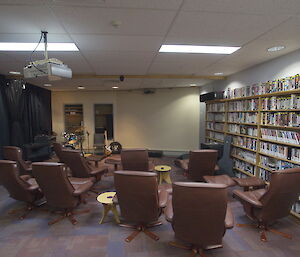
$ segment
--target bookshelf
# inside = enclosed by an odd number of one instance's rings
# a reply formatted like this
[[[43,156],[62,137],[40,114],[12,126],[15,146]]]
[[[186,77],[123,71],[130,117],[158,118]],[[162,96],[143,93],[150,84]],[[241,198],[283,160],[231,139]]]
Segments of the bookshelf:
[[[295,167],[300,167],[300,79],[299,81],[299,89],[295,89],[287,91],[267,93],[227,99],[215,100],[206,102],[206,142],[218,142],[223,143],[225,135],[231,135],[233,139],[231,156],[234,162],[235,175],[239,177],[252,176],[260,177],[268,183],[271,173],[276,170]],[[300,198],[299,201],[293,208],[291,214],[300,219]]]

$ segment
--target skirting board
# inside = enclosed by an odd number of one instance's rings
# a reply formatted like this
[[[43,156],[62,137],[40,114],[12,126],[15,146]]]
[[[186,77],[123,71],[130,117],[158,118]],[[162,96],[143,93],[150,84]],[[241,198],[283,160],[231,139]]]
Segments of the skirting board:
[[[164,156],[173,157],[179,157],[181,155],[190,153],[187,151],[177,151],[163,150],[163,154]]]

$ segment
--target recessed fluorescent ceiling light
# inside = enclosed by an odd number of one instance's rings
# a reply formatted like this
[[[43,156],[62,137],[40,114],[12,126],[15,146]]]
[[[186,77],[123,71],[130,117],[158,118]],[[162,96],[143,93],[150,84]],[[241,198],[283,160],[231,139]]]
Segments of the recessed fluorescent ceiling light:
[[[179,53],[202,53],[221,54],[231,54],[240,49],[240,47],[236,47],[216,46],[206,46],[188,45],[162,45],[159,51],[160,52]]]
[[[190,87],[194,87],[198,85],[195,84],[190,84]]]
[[[275,46],[268,48],[267,51],[270,52],[274,52],[282,50],[286,47],[284,46]]]
[[[118,89],[120,87],[116,86],[111,87],[114,89]]]
[[[221,72],[216,72],[218,73],[214,73],[214,75],[219,76],[225,74]]]
[[[53,85],[49,84],[44,84],[45,87],[51,87]]]
[[[10,71],[9,74],[16,75],[20,75],[21,73],[22,72],[14,71]]]
[[[85,87],[83,86],[78,86],[78,89],[85,89]]]
[[[33,51],[36,47],[38,47],[37,48],[36,51],[44,51],[44,43],[41,43],[37,46],[37,43],[20,43],[4,42],[0,42],[0,51]],[[80,51],[74,43],[47,43],[47,50],[50,51]]]

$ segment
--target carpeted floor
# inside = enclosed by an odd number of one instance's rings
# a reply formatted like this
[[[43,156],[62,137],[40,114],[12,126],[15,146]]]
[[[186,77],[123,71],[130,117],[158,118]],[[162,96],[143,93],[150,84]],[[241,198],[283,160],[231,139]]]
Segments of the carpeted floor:
[[[174,234],[171,227],[162,216],[163,225],[152,229],[161,239],[155,242],[142,233],[130,243],[123,242],[132,230],[120,227],[114,223],[111,212],[103,225],[98,224],[103,208],[96,200],[96,197],[89,197],[87,205],[83,205],[78,209],[90,209],[90,213],[77,216],[78,224],[73,226],[67,219],[48,227],[47,222],[55,217],[47,212],[41,210],[33,211],[25,220],[20,221],[17,215],[8,214],[9,210],[22,207],[22,204],[10,198],[4,188],[0,186],[0,257],[124,257],[177,257],[188,256],[189,252],[169,246],[168,242],[174,239]],[[300,257],[300,227],[294,218],[288,217],[275,224],[274,228],[293,235],[293,240],[285,239],[277,235],[268,233],[269,242],[265,243],[260,242],[258,231],[254,229],[234,227],[232,230],[228,230],[223,240],[223,248],[205,252],[208,257],[279,257]],[[161,159],[154,159],[155,164],[168,164],[173,167],[171,176],[172,181],[188,181],[182,175],[182,171],[173,165],[173,159],[165,157]],[[244,214],[241,205],[230,197],[230,204],[234,212],[236,223],[252,223]],[[113,176],[108,175],[97,186],[99,191],[113,190]]]

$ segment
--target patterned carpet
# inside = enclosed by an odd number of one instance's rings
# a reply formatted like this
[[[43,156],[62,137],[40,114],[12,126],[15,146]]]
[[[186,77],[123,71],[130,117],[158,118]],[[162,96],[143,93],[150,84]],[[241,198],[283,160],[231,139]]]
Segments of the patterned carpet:
[[[171,227],[162,216],[163,225],[152,229],[160,237],[159,241],[155,242],[142,233],[130,243],[123,242],[132,230],[120,227],[114,223],[111,212],[103,225],[98,224],[103,208],[96,200],[96,196],[88,198],[88,203],[77,209],[90,209],[90,213],[77,216],[78,224],[73,226],[67,219],[51,226],[46,225],[48,221],[54,219],[56,215],[40,210],[33,211],[25,220],[20,221],[17,214],[8,214],[9,210],[22,207],[22,204],[10,198],[4,188],[0,186],[0,257],[124,257],[177,257],[188,256],[189,252],[169,246],[168,242],[174,239],[174,234]],[[269,242],[265,243],[260,242],[257,230],[249,228],[235,228],[227,231],[223,240],[223,248],[206,251],[207,257],[290,257],[300,257],[300,227],[293,217],[288,217],[275,224],[274,228],[294,235],[292,240],[281,238],[280,236],[268,233]],[[154,159],[156,164],[172,164],[172,181],[187,181],[182,175],[182,171],[173,165],[173,159],[165,157],[161,159]],[[235,215],[236,223],[250,223],[249,219],[245,216],[240,204],[230,198],[230,203]],[[107,176],[97,185],[98,191],[105,191],[113,188],[113,176]]]

